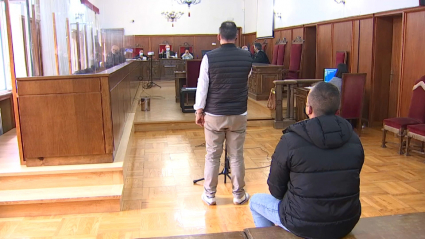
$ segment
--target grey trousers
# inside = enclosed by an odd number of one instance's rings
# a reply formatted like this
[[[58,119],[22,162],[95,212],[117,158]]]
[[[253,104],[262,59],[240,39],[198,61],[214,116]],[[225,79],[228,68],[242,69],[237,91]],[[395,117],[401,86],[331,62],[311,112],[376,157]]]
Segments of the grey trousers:
[[[206,151],[204,177],[205,178],[204,187],[207,196],[211,197],[215,197],[218,181],[218,176],[220,164],[220,160],[223,150],[224,141],[226,140],[228,154],[231,172],[231,177],[233,196],[239,199],[243,197],[245,193],[244,189],[245,183],[244,179],[245,175],[245,168],[243,154],[243,147],[245,140],[247,121],[247,115],[221,116],[215,116],[205,115],[205,122],[204,126],[206,145]]]

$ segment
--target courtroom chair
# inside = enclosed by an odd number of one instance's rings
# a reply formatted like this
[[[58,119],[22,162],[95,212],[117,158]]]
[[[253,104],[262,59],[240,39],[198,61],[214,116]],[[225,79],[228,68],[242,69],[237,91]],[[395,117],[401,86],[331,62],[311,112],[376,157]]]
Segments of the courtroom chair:
[[[186,42],[181,46],[179,48],[179,56],[181,57],[185,52],[186,48],[189,48],[189,52],[193,55],[193,47],[192,45],[188,45],[190,44]]]
[[[274,47],[273,56],[273,60],[272,64],[275,65],[283,65],[284,61],[285,51],[287,42],[286,38],[282,38],[284,39],[278,41]]]
[[[166,46],[167,44],[159,44],[159,49],[158,53],[160,53],[164,51],[165,53],[166,49]],[[173,51],[173,48],[171,44],[168,44],[170,47],[170,51]]]
[[[386,135],[387,131],[393,132],[395,134],[400,138],[399,154],[403,154],[404,138],[406,135],[407,126],[412,125],[421,124],[425,124],[425,76],[422,76],[419,80],[415,82],[413,89],[408,116],[409,117],[400,117],[394,118],[384,119],[383,124],[383,130],[382,147],[386,149]]]
[[[337,51],[336,54],[336,61],[335,68],[337,68],[340,63],[348,65],[347,62],[348,56],[348,52],[346,51]]]
[[[185,105],[185,101],[187,101],[190,94],[191,95],[196,95],[196,89],[200,71],[201,59],[197,59],[195,60],[186,60],[186,84],[184,85],[180,91],[180,105],[183,113],[189,113],[194,112],[193,105],[188,105],[190,106]]]
[[[410,151],[414,151],[423,154],[425,154],[424,152],[425,138],[425,124],[417,124],[415,125],[408,125],[407,128],[407,136],[406,151],[405,155],[408,156],[410,155]],[[421,142],[421,144],[420,151],[411,149],[414,147],[411,144],[411,139],[414,139]]]
[[[250,46],[249,50],[250,48],[251,55],[254,55],[255,53],[254,46],[255,42],[252,42],[254,43]]]
[[[341,102],[339,114],[342,118],[349,120],[357,120],[357,132],[360,137],[361,134],[362,126],[361,122],[362,118],[363,102],[365,90],[366,77],[367,73],[347,73],[342,76]]]
[[[299,79],[301,67],[302,54],[302,50],[304,41],[299,35],[295,40],[293,40],[291,47],[290,56],[289,69],[285,72],[284,79]]]

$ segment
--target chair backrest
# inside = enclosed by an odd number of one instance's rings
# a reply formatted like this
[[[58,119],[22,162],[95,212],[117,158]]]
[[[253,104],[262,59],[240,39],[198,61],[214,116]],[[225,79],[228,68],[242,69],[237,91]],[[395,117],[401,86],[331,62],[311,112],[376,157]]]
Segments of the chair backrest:
[[[275,45],[273,49],[273,54],[272,63],[273,65],[277,65],[278,51],[279,45]]]
[[[159,53],[163,51],[165,52],[166,48],[165,50],[167,44],[159,44]],[[169,45],[170,47],[171,52],[173,49],[171,44]]]
[[[347,64],[348,54],[348,52],[346,51],[337,51],[336,54],[336,61],[335,68],[337,68],[339,63],[340,64],[343,63],[343,64]]]
[[[283,65],[284,63],[284,59],[286,46],[287,42],[286,38],[282,38],[284,39],[278,41],[275,46],[275,51],[277,48],[277,52],[276,54],[274,50],[273,56],[273,60],[274,59],[276,55],[276,63],[272,63],[275,65]]]
[[[299,36],[292,42],[290,56],[289,71],[287,77],[289,79],[298,79],[299,77],[299,72],[301,64],[302,53],[302,49],[304,40]]]
[[[197,83],[199,76],[200,71],[201,59],[197,59],[195,60],[187,60],[186,63],[186,87],[197,87]]]
[[[422,76],[419,80],[415,82],[415,84],[413,88],[412,96],[409,111],[409,113],[408,117],[410,118],[414,118],[422,121],[422,123],[425,123],[425,76]]]
[[[362,115],[363,101],[365,89],[366,77],[367,73],[346,73],[348,74],[343,74],[342,79],[341,99],[340,116],[346,119],[361,119]]]
[[[190,53],[193,55],[193,47],[189,45],[185,45],[187,44],[184,45],[179,47],[179,56],[182,56],[185,52],[186,48],[188,48]]]
[[[250,50],[250,51],[253,56],[255,53],[254,46],[255,42],[251,45]]]

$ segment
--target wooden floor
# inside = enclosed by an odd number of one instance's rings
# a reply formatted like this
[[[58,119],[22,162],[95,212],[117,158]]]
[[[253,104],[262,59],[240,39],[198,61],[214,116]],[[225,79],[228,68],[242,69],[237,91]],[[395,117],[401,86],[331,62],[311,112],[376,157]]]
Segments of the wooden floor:
[[[143,132],[135,132],[129,143],[129,150],[124,162],[125,177],[123,196],[123,211],[115,213],[102,213],[39,217],[11,218],[0,218],[0,238],[124,238],[147,237],[236,231],[255,226],[248,205],[232,205],[231,185],[222,183],[224,177],[220,176],[217,197],[217,206],[206,206],[200,198],[203,189],[202,182],[193,185],[192,180],[203,176],[205,150],[203,129],[198,129]],[[398,155],[395,146],[384,149],[380,147],[381,130],[365,128],[361,138],[365,151],[366,159],[361,175],[361,188],[362,217],[366,217],[421,212],[425,212],[425,157],[417,155],[407,157]],[[245,145],[246,189],[251,195],[257,193],[269,193],[266,181],[269,168],[253,169],[268,166],[270,162],[270,157],[281,135],[281,131],[269,127],[248,127]],[[151,106],[151,117],[144,112],[136,113],[136,120],[158,120],[152,113],[158,107],[153,99]],[[141,93],[168,97],[172,94],[168,92],[165,96],[159,93],[167,83],[159,82],[163,87],[151,89]],[[0,137],[1,144],[12,140]],[[189,117],[193,121],[193,113],[181,117]],[[173,117],[182,114],[176,110]],[[155,113],[160,118],[159,113]]]

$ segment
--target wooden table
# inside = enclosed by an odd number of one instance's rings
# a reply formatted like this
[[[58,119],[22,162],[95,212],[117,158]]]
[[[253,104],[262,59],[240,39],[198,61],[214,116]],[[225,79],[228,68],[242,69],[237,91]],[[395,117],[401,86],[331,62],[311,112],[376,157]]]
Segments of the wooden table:
[[[152,60],[152,76],[153,80],[171,80],[175,78],[174,71],[181,71],[185,70],[186,61],[181,59],[161,59],[157,60]],[[144,81],[150,81],[150,75],[151,65],[150,59],[146,61],[137,61],[141,66],[141,79]]]
[[[248,83],[249,88],[248,93],[249,97],[256,100],[267,100],[269,97],[270,91],[274,86],[273,81],[281,79],[284,70],[283,66],[277,65],[254,63],[252,67],[252,72],[249,78]]]

